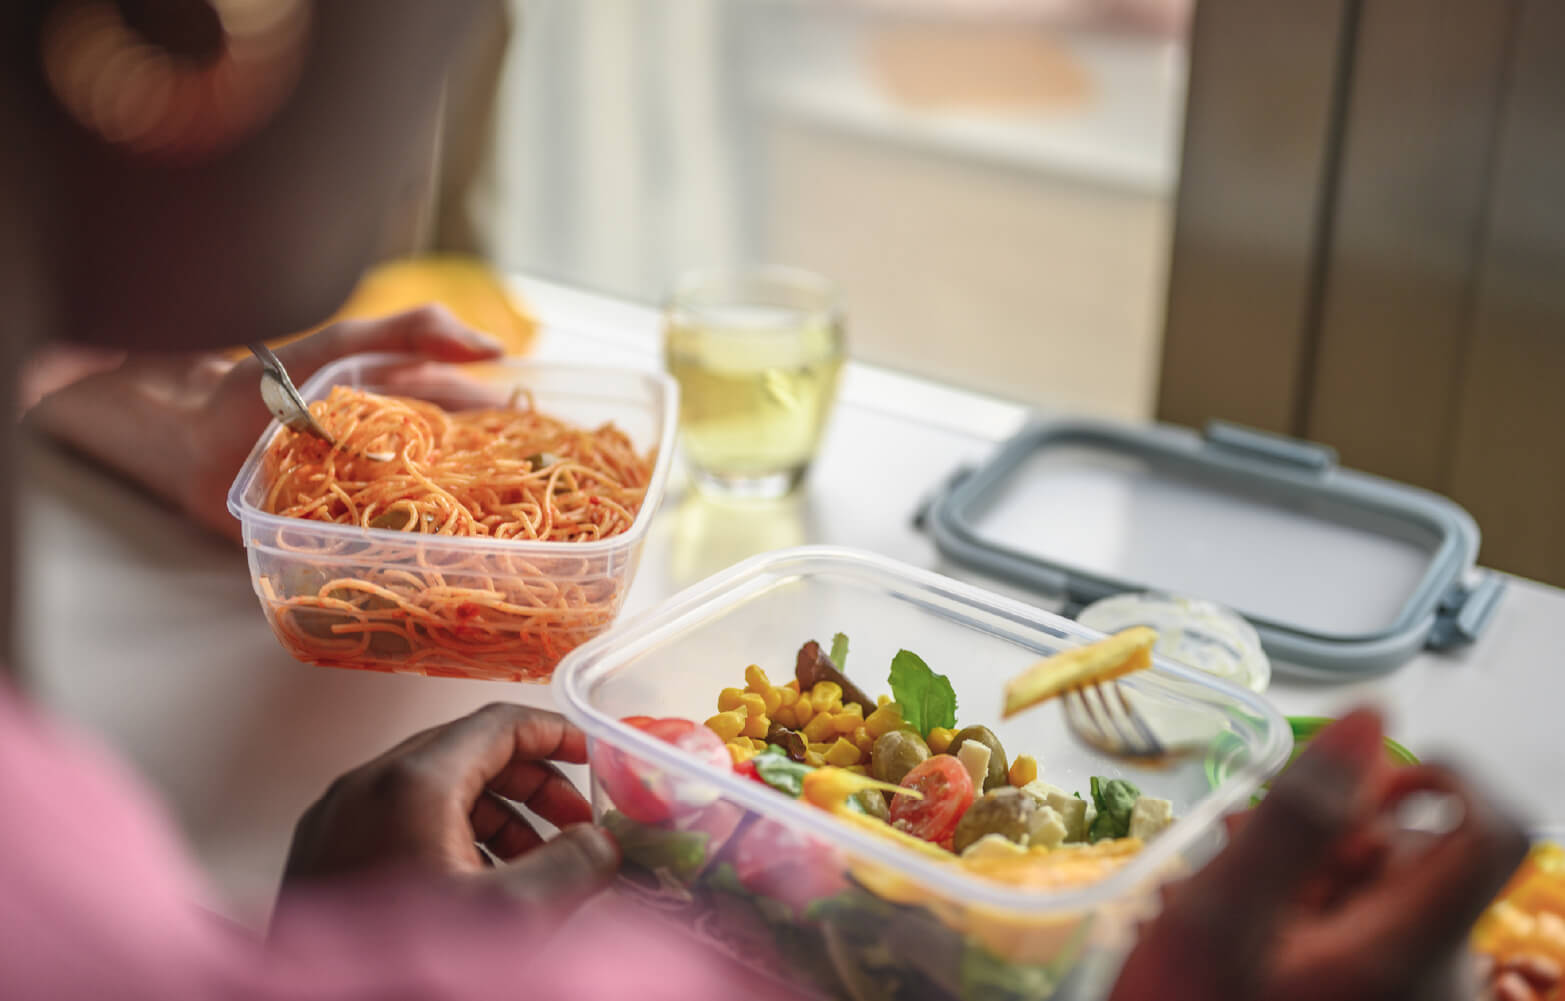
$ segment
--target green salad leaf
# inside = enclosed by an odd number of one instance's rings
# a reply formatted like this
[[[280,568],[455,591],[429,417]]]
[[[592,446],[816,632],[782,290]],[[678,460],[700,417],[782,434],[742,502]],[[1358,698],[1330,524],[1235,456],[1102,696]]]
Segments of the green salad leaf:
[[[682,881],[688,881],[699,873],[706,861],[709,836],[705,832],[665,830],[636,822],[615,810],[604,814],[602,825],[615,838],[625,859],[650,870],[666,870]]]
[[[812,766],[791,760],[780,746],[770,744],[765,750],[755,755],[751,760],[757,775],[765,784],[776,790],[796,799],[802,796],[802,786],[805,775],[814,770]]]
[[[891,666],[889,682],[893,698],[901,707],[903,720],[925,738],[936,727],[955,728],[957,702],[954,690],[948,678],[933,671],[921,658],[907,650],[901,650],[894,657]]]
[[[833,663],[840,672],[845,672],[846,664],[846,658],[848,654],[848,637],[843,633],[839,632],[834,635],[829,656]]]
[[[713,867],[707,874],[703,881],[703,885],[710,890],[726,893],[742,897],[749,897],[753,895],[745,888],[739,879],[735,868],[731,862],[724,861]]]
[[[1058,984],[1050,967],[1012,962],[995,956],[977,945],[969,944],[964,951],[961,962],[961,998],[965,1001],[1036,1001],[1052,997]]]
[[[828,897],[820,898],[808,904],[803,915],[810,921],[823,921],[840,919],[877,926],[889,920],[893,912],[893,907],[879,898],[855,886]]]
[[[1102,779],[1094,775],[1090,780],[1091,797],[1098,812],[1088,831],[1088,841],[1095,842],[1106,839],[1126,837],[1129,831],[1130,817],[1135,801],[1141,795],[1138,787],[1123,779]]]

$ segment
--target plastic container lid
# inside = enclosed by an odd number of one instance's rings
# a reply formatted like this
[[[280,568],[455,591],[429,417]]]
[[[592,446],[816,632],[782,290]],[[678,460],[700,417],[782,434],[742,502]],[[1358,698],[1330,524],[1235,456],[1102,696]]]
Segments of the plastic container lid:
[[[1279,670],[1338,679],[1393,669],[1424,647],[1443,648],[1474,640],[1489,621],[1503,587],[1503,577],[1473,572],[1480,534],[1469,514],[1443,496],[1338,467],[1334,451],[1320,446],[1218,423],[1202,434],[1174,427],[1127,428],[1089,423],[1044,423],[1025,428],[979,469],[961,472],[919,514],[944,555],[957,563],[1083,604],[1126,592],[1158,591],[1206,599],[1236,611],[1252,624]]]
[[[1159,633],[1156,651],[1173,660],[1258,692],[1265,692],[1271,677],[1271,666],[1256,630],[1233,611],[1208,601],[1158,593],[1117,595],[1097,602],[1084,609],[1077,617],[1079,623],[1108,634],[1139,625],[1151,627]]]

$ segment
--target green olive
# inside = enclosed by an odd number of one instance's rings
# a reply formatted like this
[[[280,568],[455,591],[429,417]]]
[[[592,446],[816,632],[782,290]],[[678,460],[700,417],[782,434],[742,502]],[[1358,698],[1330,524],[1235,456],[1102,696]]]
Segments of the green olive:
[[[1007,786],[987,793],[975,800],[960,820],[953,835],[952,848],[958,855],[985,836],[995,833],[1017,844],[1027,844],[1040,818],[1040,811],[1035,798],[1019,789]]]
[[[369,521],[369,527],[374,528],[401,531],[408,531],[416,524],[417,514],[404,509],[397,509],[383,512]]]
[[[296,608],[290,612],[297,627],[310,636],[321,639],[342,640],[343,636],[333,631],[333,626],[350,624],[355,621],[352,617],[336,611],[311,608]]]
[[[923,739],[915,732],[908,730],[894,730],[883,735],[876,740],[872,749],[871,773],[876,780],[898,785],[912,769],[930,757],[930,749]]]
[[[1008,783],[1008,774],[1009,766],[1005,750],[999,740],[991,730],[983,726],[971,726],[963,729],[955,735],[947,751],[948,754],[956,755],[961,745],[967,741],[975,741],[989,748],[990,756],[983,787],[985,792],[1005,787]]]
[[[561,461],[559,457],[552,453],[548,452],[539,452],[529,456],[524,460],[528,462],[533,470],[538,470],[550,467]]]
[[[329,580],[327,573],[319,567],[307,564],[288,564],[274,579],[280,583],[279,594],[285,598],[304,596],[315,597]]]
[[[377,631],[370,634],[367,652],[372,655],[385,658],[401,658],[411,652],[411,646],[408,639],[404,634]]]
[[[878,789],[867,789],[855,794],[853,798],[858,805],[862,808],[864,813],[890,824],[890,817],[888,805],[885,796]]]

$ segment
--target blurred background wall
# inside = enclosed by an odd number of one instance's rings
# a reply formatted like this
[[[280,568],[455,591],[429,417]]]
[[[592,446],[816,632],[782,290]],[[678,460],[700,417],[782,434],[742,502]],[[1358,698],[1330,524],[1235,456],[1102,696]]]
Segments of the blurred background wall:
[[[520,29],[504,83],[491,249],[502,265],[645,301],[656,301],[682,267],[773,260],[817,269],[842,284],[858,357],[1039,405],[1131,418],[1152,414],[1185,71],[1184,16],[1181,3],[861,3],[844,0],[535,0],[516,6]]]
[[[1346,464],[1449,494],[1479,519],[1488,564],[1565,585],[1565,282],[1564,130],[1560,126],[1565,7],[1552,0],[1324,0],[1287,4],[1197,0],[493,0],[491,19],[450,91],[442,166],[418,183],[443,197],[420,231],[424,243],[488,254],[499,266],[654,304],[685,268],[775,261],[819,269],[843,286],[852,350],[861,359],[1059,412],[1193,425],[1218,417],[1336,446]]]

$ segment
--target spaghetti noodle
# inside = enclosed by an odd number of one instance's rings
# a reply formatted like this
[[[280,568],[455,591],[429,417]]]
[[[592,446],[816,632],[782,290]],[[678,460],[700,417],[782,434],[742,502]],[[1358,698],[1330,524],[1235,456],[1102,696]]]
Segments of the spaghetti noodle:
[[[637,518],[651,478],[654,457],[638,455],[630,439],[611,423],[588,431],[542,413],[528,399],[522,406],[452,413],[427,402],[338,386],[310,408],[335,445],[284,428],[265,455],[264,511],[296,519],[380,529],[344,540],[305,529],[279,528],[274,547],[287,557],[274,573],[260,574],[261,597],[277,633],[296,658],[323,665],[504,680],[544,679],[564,654],[610,624],[622,598],[615,570],[624,553],[571,554],[569,545],[545,550],[506,543],[587,543],[625,533]],[[461,536],[485,541],[461,548],[421,536]]]

